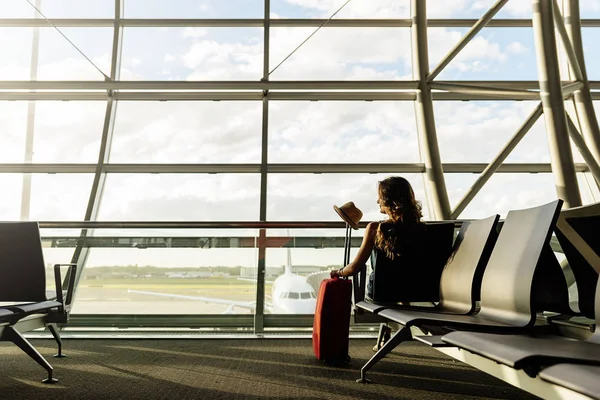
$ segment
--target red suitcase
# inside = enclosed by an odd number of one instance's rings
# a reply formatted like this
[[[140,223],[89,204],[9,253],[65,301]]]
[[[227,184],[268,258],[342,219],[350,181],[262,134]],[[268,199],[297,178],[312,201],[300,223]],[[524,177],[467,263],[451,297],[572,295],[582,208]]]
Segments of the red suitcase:
[[[351,307],[352,284],[350,280],[346,279],[340,279],[336,277],[332,279],[326,279],[321,282],[314,318],[313,329],[313,347],[315,355],[317,358],[331,364],[344,364],[349,362],[350,358],[348,353],[349,347],[349,334]]]

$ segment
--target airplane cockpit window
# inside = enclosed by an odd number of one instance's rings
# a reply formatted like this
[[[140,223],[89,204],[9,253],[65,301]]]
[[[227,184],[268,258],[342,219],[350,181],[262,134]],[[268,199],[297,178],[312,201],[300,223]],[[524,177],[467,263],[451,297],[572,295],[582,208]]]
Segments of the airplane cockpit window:
[[[309,292],[303,292],[299,295],[302,296],[299,298],[304,299],[310,299],[311,297],[311,293]]]
[[[280,299],[284,299],[288,297],[288,293],[286,292],[282,292],[279,297]]]
[[[309,294],[311,294],[311,298],[316,299],[317,298],[316,293],[312,292]]]
[[[290,292],[289,294],[289,298],[294,299],[299,299],[299,293],[297,292]]]

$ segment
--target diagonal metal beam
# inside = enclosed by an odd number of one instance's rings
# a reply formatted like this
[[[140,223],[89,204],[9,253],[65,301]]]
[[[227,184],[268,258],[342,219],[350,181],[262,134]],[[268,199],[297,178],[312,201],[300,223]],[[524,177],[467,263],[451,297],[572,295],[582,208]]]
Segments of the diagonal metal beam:
[[[268,91],[264,89],[262,103],[262,120],[261,143],[260,186],[259,215],[259,220],[263,222],[267,221],[267,209],[268,201],[267,197],[268,187],[268,149],[269,105]],[[256,299],[256,304],[254,316],[254,330],[255,334],[260,334],[264,333],[265,322],[264,321],[265,299],[266,257],[266,229],[259,229],[258,241]],[[269,78],[270,60],[270,0],[264,0],[264,10],[263,73],[262,82],[268,82]]]
[[[565,52],[569,61],[570,67],[576,81],[584,81],[584,76],[579,61],[577,57],[571,40],[567,32],[564,19],[560,12],[560,9],[558,5],[556,0],[553,0],[553,15],[555,23],[555,26],[561,38]]]
[[[566,208],[581,206],[581,199],[575,171],[572,152],[568,134],[565,109],[561,84],[556,41],[553,19],[553,0],[533,0],[533,22],[538,71],[538,76],[540,83],[540,91],[547,131],[553,174],[558,198],[563,199]]]
[[[421,156],[426,168],[426,189],[431,196],[429,198],[433,207],[435,218],[441,220],[448,219],[450,215],[450,208],[439,149],[436,131],[431,90],[427,83],[427,76],[429,68],[427,33],[426,2],[421,0],[412,0],[411,9],[413,24],[411,29],[413,60],[413,76],[418,81],[417,98],[415,102],[415,111]]]
[[[102,197],[106,181],[106,173],[105,166],[109,161],[110,151],[114,129],[117,104],[113,91],[109,90],[97,165],[84,218],[85,221],[92,221],[97,219],[99,212]],[[124,11],[124,0],[115,0],[115,13],[110,77],[110,81],[117,81],[120,75],[123,34],[123,28],[119,21]],[[80,240],[75,249],[71,262],[77,264],[74,293],[75,297],[77,289],[85,265],[90,253],[90,248],[83,245],[86,237],[89,235],[93,235],[93,231],[83,229],[80,236]]]
[[[488,23],[509,0],[498,0],[472,27],[466,34],[450,51],[442,60],[437,67],[433,69],[427,77],[428,82],[434,80],[441,72],[458,54]]]
[[[595,84],[588,82],[587,77],[582,40],[579,1],[575,0],[563,0],[565,4],[565,21],[569,36],[572,45],[580,66],[584,85],[581,89],[574,92],[574,101],[577,117],[582,135],[591,153],[596,160],[600,160],[600,129],[592,100],[595,96],[589,90]]]
[[[503,162],[510,154],[522,139],[526,135],[542,114],[543,110],[541,102],[533,111],[509,141],[493,160],[485,169],[464,196],[458,203],[454,210],[451,212],[450,219],[457,219],[459,216],[494,173],[499,169]]]
[[[570,138],[577,147],[588,167],[590,171],[596,180],[596,182],[600,182],[600,167],[598,162],[588,148],[583,138],[577,129],[575,125],[569,115],[567,115],[568,130]]]

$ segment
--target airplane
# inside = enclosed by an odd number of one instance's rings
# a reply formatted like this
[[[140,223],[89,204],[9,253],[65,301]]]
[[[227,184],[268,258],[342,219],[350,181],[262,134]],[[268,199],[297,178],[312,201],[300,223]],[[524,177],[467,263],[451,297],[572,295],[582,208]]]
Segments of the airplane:
[[[271,302],[265,302],[265,310],[272,314],[311,314],[315,313],[318,286],[322,280],[329,277],[329,272],[317,272],[305,277],[293,273],[292,268],[291,250],[287,248],[287,261],[284,269],[284,273],[272,281],[271,296]],[[224,314],[232,314],[235,307],[249,309],[252,313],[256,307],[256,301],[248,302],[238,301],[216,298],[197,296],[133,290],[130,289],[126,292],[131,293],[189,300],[194,300],[211,303],[230,305]]]

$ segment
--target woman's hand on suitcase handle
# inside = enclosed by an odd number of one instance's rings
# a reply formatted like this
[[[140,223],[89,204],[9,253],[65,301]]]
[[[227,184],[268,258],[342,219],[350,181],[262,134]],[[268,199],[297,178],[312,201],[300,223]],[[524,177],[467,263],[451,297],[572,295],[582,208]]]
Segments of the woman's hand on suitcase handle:
[[[341,268],[337,270],[332,270],[330,273],[330,277],[333,278],[338,277],[342,277],[344,276],[342,272],[344,268],[343,266],[342,268]]]

